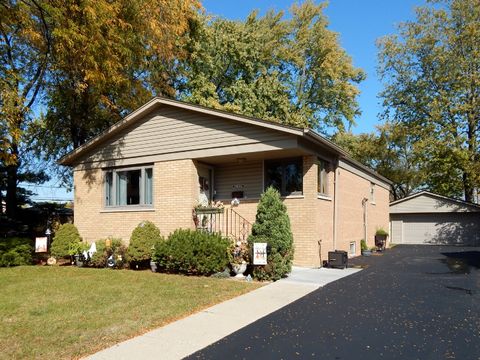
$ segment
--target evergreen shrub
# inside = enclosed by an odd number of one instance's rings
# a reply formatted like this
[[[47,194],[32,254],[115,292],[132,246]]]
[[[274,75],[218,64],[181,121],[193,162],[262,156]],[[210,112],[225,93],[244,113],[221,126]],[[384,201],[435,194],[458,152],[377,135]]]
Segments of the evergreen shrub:
[[[60,225],[54,236],[51,247],[51,255],[58,258],[62,258],[67,257],[73,255],[72,251],[80,248],[80,244],[82,240],[79,234],[78,230],[75,225],[67,223],[67,224]]]
[[[168,236],[166,242],[161,242],[156,245],[154,259],[160,270],[171,272],[200,275],[210,275],[217,272],[223,271],[229,263],[229,252],[231,241],[218,234],[212,234],[202,231],[196,231],[188,229],[178,229]]]
[[[252,249],[255,242],[261,243],[263,242],[267,243],[268,254],[267,259],[267,265],[255,265],[253,269],[253,277],[259,280],[277,280],[287,275],[291,270],[294,252],[293,241],[293,236],[291,230],[290,221],[285,204],[281,201],[280,194],[275,188],[269,187],[262,195],[258,205],[255,223],[252,226],[252,233],[248,239],[249,244]]]
[[[152,257],[154,247],[157,242],[162,242],[163,238],[158,227],[153,223],[149,221],[145,221],[141,223],[133,230],[128,248],[126,252],[126,259],[132,268],[147,268]]]
[[[5,267],[25,265],[32,265],[32,256],[33,250],[32,241],[28,238],[24,238],[14,237],[12,238],[8,238],[0,239],[0,267]]]

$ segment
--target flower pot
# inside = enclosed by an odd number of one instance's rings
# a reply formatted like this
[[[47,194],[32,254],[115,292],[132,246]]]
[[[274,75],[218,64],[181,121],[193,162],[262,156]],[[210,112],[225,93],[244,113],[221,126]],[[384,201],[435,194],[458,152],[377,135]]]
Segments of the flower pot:
[[[75,260],[75,265],[78,267],[83,267],[84,265],[84,259],[82,255],[81,255],[78,254],[74,256]]]
[[[242,278],[245,276],[243,275],[247,268],[247,264],[245,261],[244,263],[238,264],[232,264],[232,268],[236,275],[235,277],[238,278]]]
[[[362,250],[361,252],[362,256],[370,256],[372,255],[372,251],[370,250]]]
[[[378,249],[383,250],[385,249],[388,235],[375,235],[375,245]]]

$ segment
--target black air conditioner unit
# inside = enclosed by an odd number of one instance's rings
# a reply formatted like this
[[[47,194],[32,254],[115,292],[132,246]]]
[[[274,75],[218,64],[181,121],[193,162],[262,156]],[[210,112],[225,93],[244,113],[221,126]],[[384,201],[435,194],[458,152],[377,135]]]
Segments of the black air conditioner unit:
[[[343,269],[347,268],[348,264],[348,255],[346,251],[334,250],[336,251],[332,251],[328,252],[328,263],[329,267],[334,268],[339,268]]]

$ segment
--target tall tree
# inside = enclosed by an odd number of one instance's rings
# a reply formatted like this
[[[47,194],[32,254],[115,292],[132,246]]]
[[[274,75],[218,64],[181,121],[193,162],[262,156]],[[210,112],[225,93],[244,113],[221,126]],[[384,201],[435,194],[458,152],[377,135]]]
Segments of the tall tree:
[[[34,0],[30,1],[5,0],[0,3],[0,146],[1,152],[0,161],[4,170],[2,183],[6,183],[6,193],[7,215],[15,218],[17,207],[17,196],[20,170],[22,165],[22,160],[20,155],[24,134],[28,127],[32,109],[44,84],[44,80],[49,61],[51,47],[49,26],[46,20],[46,11],[42,4]]]
[[[52,51],[54,61],[51,66],[47,92],[47,111],[40,128],[48,135],[49,131],[54,136],[45,136],[46,142],[42,145],[48,156],[56,158],[81,145],[89,138],[97,134],[129,112],[141,105],[154,94],[165,94],[173,96],[174,92],[167,71],[167,65],[181,56],[177,42],[188,29],[190,20],[196,15],[199,4],[196,0],[91,0],[77,1],[58,0],[49,2],[49,14],[54,25]]]
[[[417,155],[422,158],[423,168],[429,173],[425,180],[428,188],[445,195],[463,197],[468,201],[473,201],[475,192],[480,185],[480,153],[479,144],[480,110],[480,2],[476,0],[450,0],[436,1],[430,0],[428,6],[416,9],[416,21],[403,23],[399,26],[398,35],[388,36],[379,41],[380,53],[380,72],[385,84],[381,97],[385,108],[384,117],[395,124],[400,124],[417,140],[416,147]]]
[[[356,97],[360,91],[355,85],[364,78],[363,72],[353,66],[350,58],[339,44],[338,35],[327,28],[328,22],[323,12],[325,4],[315,5],[311,0],[291,7],[291,18],[285,19],[282,13],[269,12],[261,18],[256,12],[251,13],[244,22],[215,18],[201,18],[192,34],[186,48],[190,56],[179,65],[183,76],[177,88],[181,98],[192,102],[297,126],[319,128],[324,131],[331,127],[341,130],[352,124],[359,113]]]

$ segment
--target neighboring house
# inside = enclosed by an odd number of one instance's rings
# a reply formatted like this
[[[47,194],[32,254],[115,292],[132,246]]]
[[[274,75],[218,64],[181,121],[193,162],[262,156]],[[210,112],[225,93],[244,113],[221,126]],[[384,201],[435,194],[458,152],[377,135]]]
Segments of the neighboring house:
[[[127,241],[134,227],[144,220],[153,221],[165,236],[177,228],[195,228],[191,211],[200,199],[220,200],[225,203],[227,211],[216,223],[225,234],[231,236],[243,232],[246,221],[253,224],[259,199],[266,186],[273,185],[280,190],[290,215],[295,247],[295,264],[302,266],[318,266],[327,258],[328,252],[337,249],[347,250],[352,255],[360,254],[360,240],[365,237],[372,246],[376,227],[388,228],[389,189],[391,182],[350,158],[345,151],[311,130],[297,128],[162,98],[154,98],[100,135],[63,157],[59,164],[73,167],[74,173],[75,222],[83,238],[89,242],[109,236],[119,237]],[[231,210],[231,199],[239,198],[240,204]]]
[[[470,203],[423,191],[405,198],[390,203],[391,242],[398,244],[443,244],[480,246],[480,205]]]

